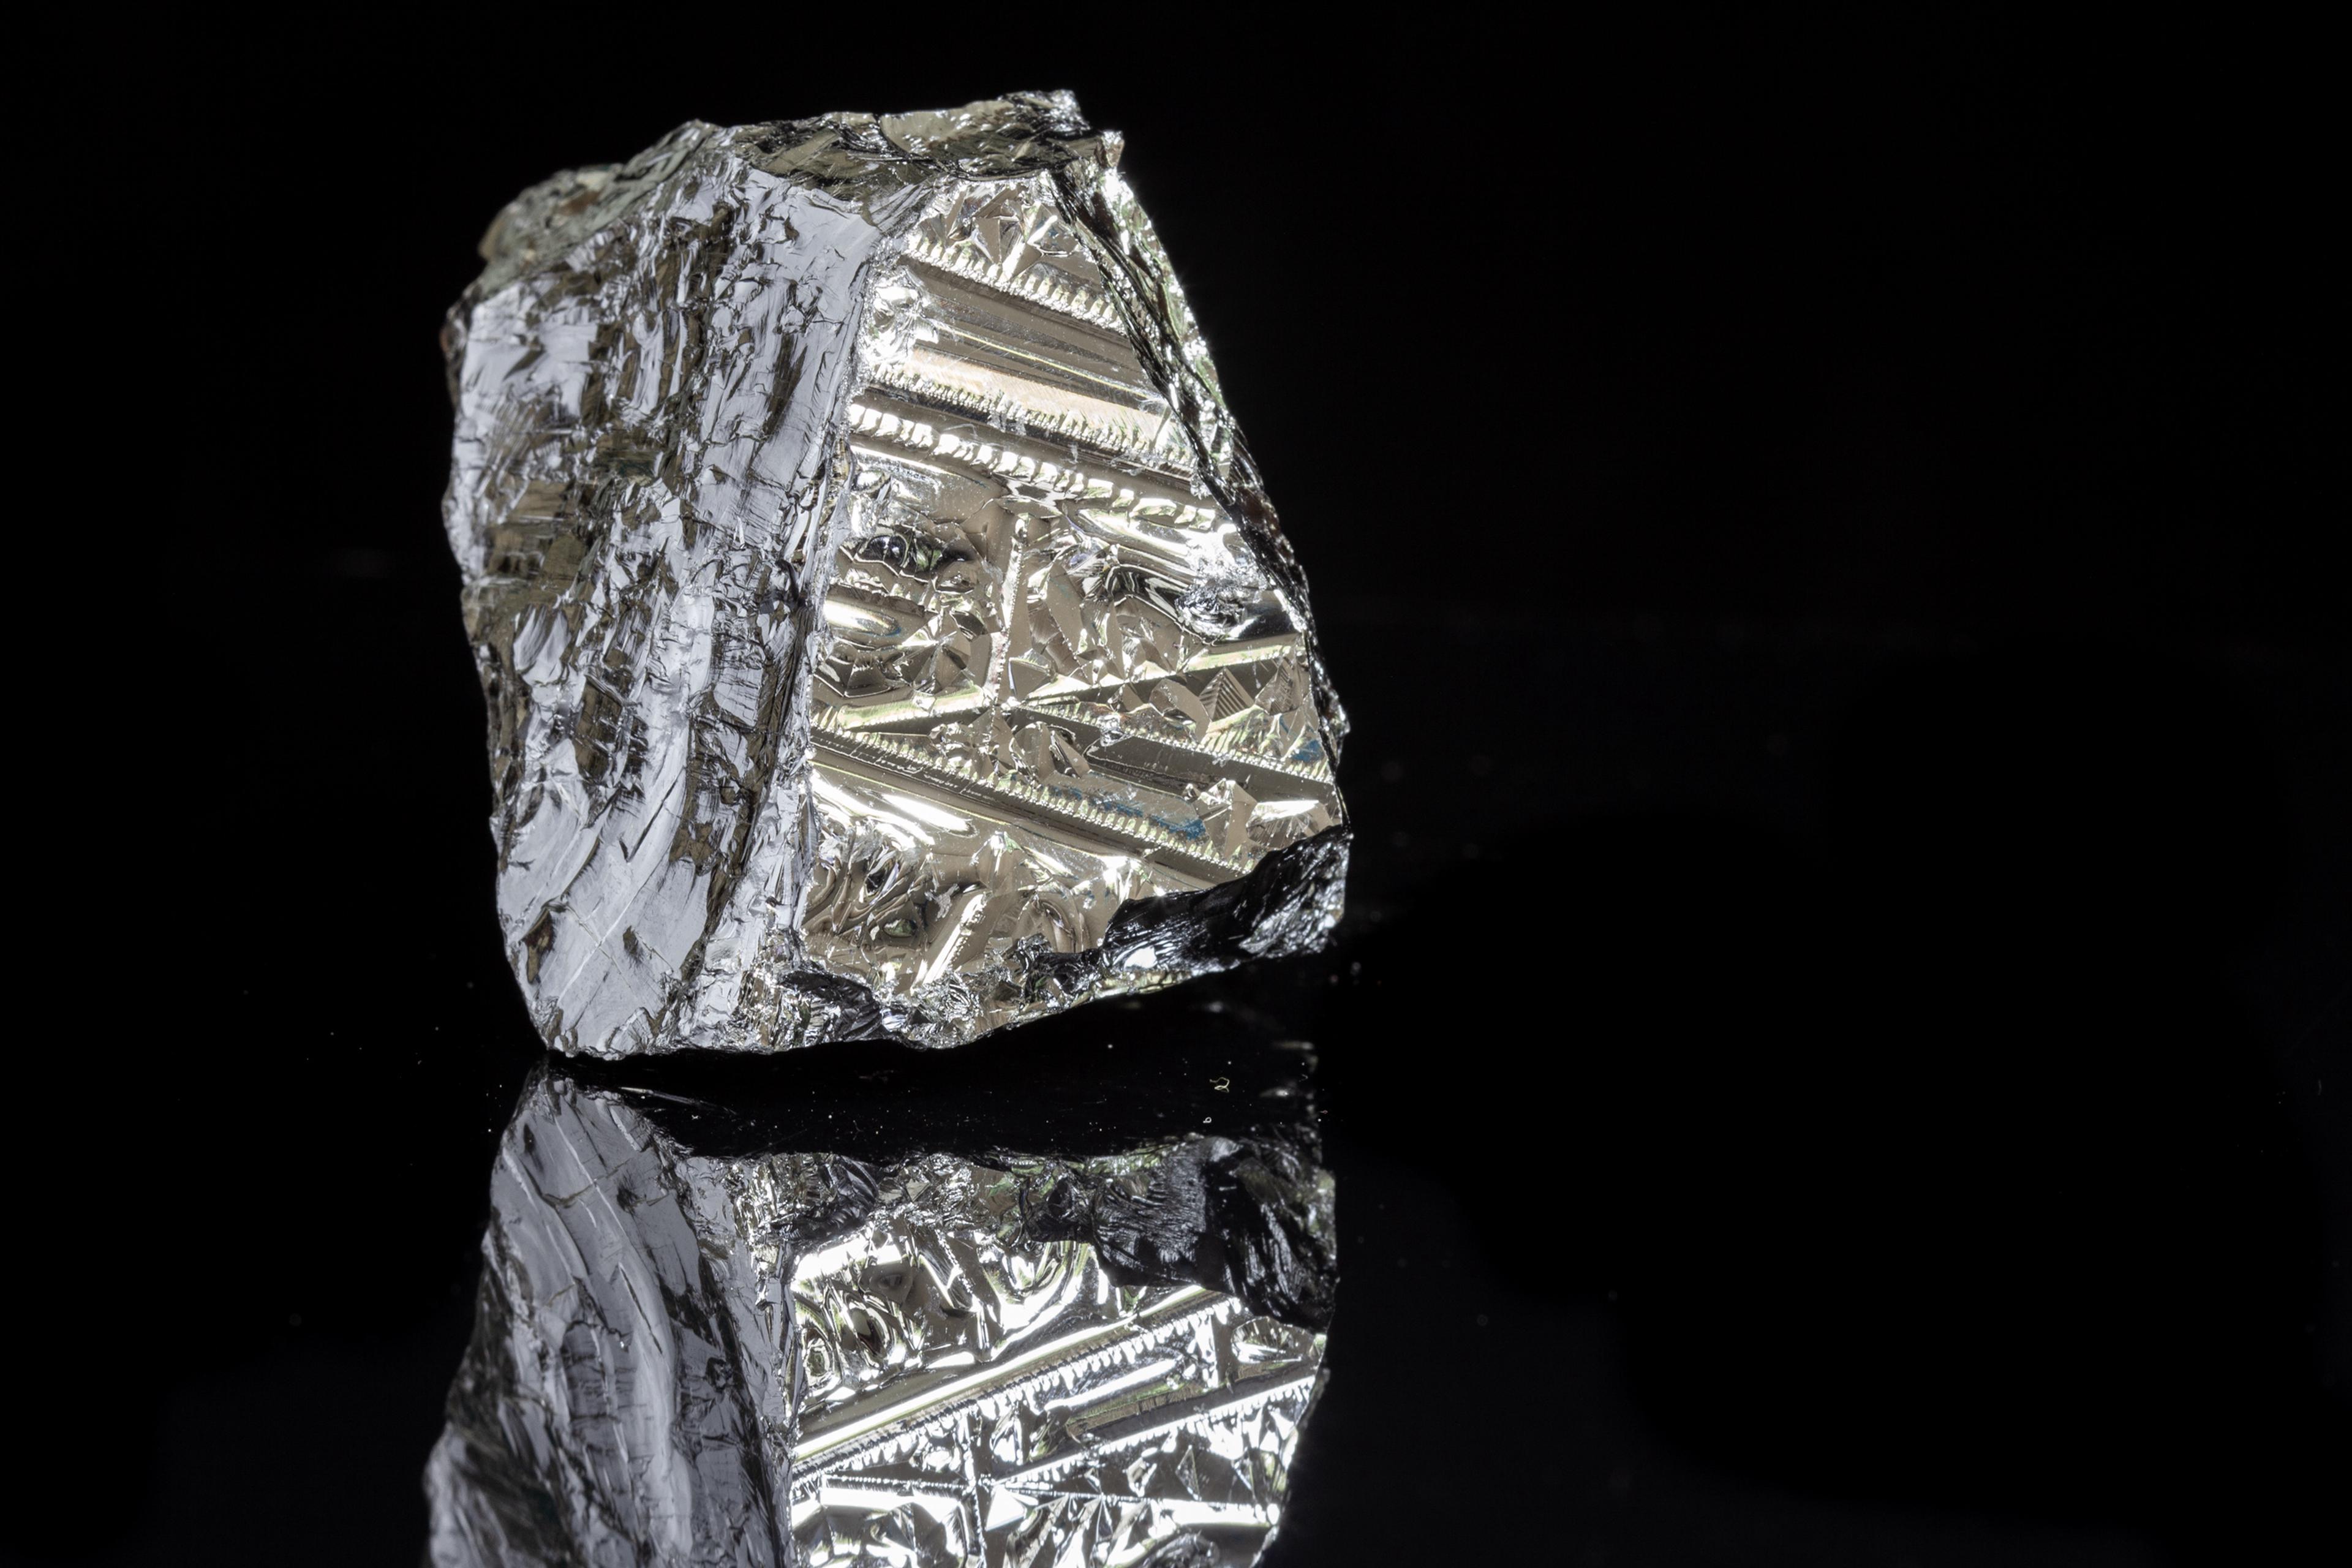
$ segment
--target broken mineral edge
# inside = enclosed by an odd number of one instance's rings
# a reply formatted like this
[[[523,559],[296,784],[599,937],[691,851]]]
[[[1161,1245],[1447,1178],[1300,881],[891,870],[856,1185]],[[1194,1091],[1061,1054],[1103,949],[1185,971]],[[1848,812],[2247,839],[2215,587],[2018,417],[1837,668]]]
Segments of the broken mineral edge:
[[[1035,1125],[1019,1131],[1055,1152],[1023,1153],[923,1126],[903,1083],[866,1090],[864,1106],[826,1094],[779,1125],[685,1095],[628,1089],[547,1066],[527,1086],[497,1158],[477,1322],[427,1472],[430,1563],[445,1568],[572,1563],[644,1565],[892,1563],[901,1568],[1024,1568],[1141,1563],[1234,1568],[1253,1563],[1280,1521],[1301,1429],[1318,1394],[1334,1274],[1333,1188],[1293,1089],[1264,1078],[1265,1052],[1155,1100],[1165,1132],[1097,1127],[1078,1147]]]
[[[1121,143],[1057,93],[891,118],[855,114],[727,129],[690,122],[626,163],[560,174],[511,203],[482,242],[488,268],[451,313],[444,342],[457,411],[446,518],[491,717],[499,903],[509,953],[542,1037],[564,1051],[604,1058],[691,1047],[757,1051],[877,1035],[949,1046],[1096,997],[1320,944],[1339,911],[1349,830],[1332,770],[1346,722],[1318,654],[1303,578],[1223,401],[1206,350],[1150,226],[1116,166]]]

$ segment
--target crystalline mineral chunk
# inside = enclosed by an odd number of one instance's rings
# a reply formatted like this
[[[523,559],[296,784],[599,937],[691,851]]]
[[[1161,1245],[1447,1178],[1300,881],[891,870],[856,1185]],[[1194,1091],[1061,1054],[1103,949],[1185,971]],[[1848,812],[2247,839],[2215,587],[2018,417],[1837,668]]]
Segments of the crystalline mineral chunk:
[[[1318,943],[1338,915],[1348,829],[1331,771],[1345,722],[1318,658],[1303,580],[1221,396],[1213,367],[1150,226],[1115,166],[1119,145],[1055,94],[896,118],[856,115],[728,129],[690,123],[625,165],[571,172],[525,193],[500,216],[445,336],[457,413],[446,520],[491,714],[499,908],[515,966],[544,1037],[565,1051],[608,1057],[689,1047],[757,1050],[881,1034],[946,1046],[1096,996]]]
[[[632,1090],[544,1068],[527,1088],[499,1152],[476,1332],[450,1394],[448,1424],[429,1464],[430,1561],[441,1566],[563,1563],[950,1565],[1090,1563],[1251,1563],[1279,1521],[1300,1429],[1318,1392],[1334,1274],[1333,1188],[1287,1087],[1266,1079],[1264,1051],[1151,1101],[1181,1106],[1187,1131],[1147,1136],[1091,1107],[1062,1121],[1092,1126],[1084,1144],[1035,1154],[968,1143],[950,1125],[922,1122],[920,1086],[900,1080],[775,1123],[687,1095]],[[1060,1143],[1054,1128],[998,1117],[1033,1142]]]

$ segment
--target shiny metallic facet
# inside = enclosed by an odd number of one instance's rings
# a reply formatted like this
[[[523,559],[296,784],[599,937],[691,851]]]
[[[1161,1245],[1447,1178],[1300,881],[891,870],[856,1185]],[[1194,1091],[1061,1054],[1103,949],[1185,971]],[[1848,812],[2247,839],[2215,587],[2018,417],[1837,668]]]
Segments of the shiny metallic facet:
[[[812,1565],[898,1560],[927,1563],[1139,1561],[1150,1549],[1188,1533],[1217,1549],[1195,1562],[1248,1563],[1280,1517],[1290,1457],[1319,1380],[1324,1337],[1198,1285],[1122,1286],[1112,1281],[1087,1241],[1029,1239],[1020,1213],[1064,1178],[1050,1169],[1000,1171],[937,1156],[890,1173],[877,1215],[855,1233],[797,1259],[791,1287],[804,1397],[792,1455],[792,1533],[802,1562]]]
[[[946,1046],[1087,999],[1319,942],[1338,914],[1347,821],[1330,771],[1345,724],[1317,657],[1303,582],[1218,392],[1213,371],[1151,230],[1114,167],[1118,148],[1057,94],[881,121],[861,116],[730,130],[690,124],[625,168],[569,174],[519,198],[484,244],[490,266],[453,314],[448,341],[459,412],[447,517],[492,711],[502,920],[541,1031],[562,1049],[605,1056],[689,1047],[760,1049],[881,1033]]]
[[[434,1564],[890,1564],[909,1568],[1160,1562],[1246,1565],[1278,1525],[1299,1433],[1320,1385],[1333,1234],[1331,1179],[1281,1132],[1161,1140],[1113,1155],[1054,1159],[936,1152],[877,1163],[820,1152],[698,1154],[657,1126],[627,1094],[548,1072],[530,1085],[500,1148],[477,1326],[426,1476]]]

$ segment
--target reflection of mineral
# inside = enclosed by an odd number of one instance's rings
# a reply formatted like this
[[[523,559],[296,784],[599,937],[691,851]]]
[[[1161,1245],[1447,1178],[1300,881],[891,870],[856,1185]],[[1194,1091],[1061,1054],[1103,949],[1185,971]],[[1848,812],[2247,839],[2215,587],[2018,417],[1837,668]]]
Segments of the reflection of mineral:
[[[603,1057],[689,1047],[760,1050],[881,1033],[947,1046],[1097,996],[1319,942],[1338,914],[1347,824],[1331,771],[1344,723],[1318,659],[1303,581],[1220,396],[1213,371],[1151,230],[1114,166],[1118,148],[1057,95],[893,119],[856,116],[727,130],[691,124],[626,166],[564,174],[519,197],[484,242],[489,266],[453,314],[448,340],[458,414],[446,517],[492,713],[501,917],[538,1024],[560,1048]]]
[[[1256,1110],[1279,1109],[1223,1067],[1226,1135],[1211,1128],[1049,1157],[971,1149],[825,1149],[789,1131],[728,1134],[724,1112],[688,1100],[594,1086],[547,1069],[528,1087],[498,1157],[477,1330],[450,1394],[449,1423],[427,1468],[435,1564],[895,1563],[904,1568],[1076,1563],[1250,1563],[1279,1521],[1299,1432],[1318,1389],[1332,1279],[1332,1188],[1303,1126],[1247,1121]]]

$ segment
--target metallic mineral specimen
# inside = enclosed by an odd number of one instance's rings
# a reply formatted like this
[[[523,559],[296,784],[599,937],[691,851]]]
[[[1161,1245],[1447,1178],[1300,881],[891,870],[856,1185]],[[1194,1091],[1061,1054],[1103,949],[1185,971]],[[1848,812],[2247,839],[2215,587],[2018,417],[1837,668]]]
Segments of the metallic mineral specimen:
[[[426,1475],[432,1564],[896,1564],[898,1568],[1043,1568],[1060,1563],[1248,1564],[1279,1524],[1299,1431],[1318,1393],[1333,1277],[1333,1185],[1277,1089],[1214,1095],[1230,1134],[1198,1126],[1107,1152],[1031,1154],[898,1140],[852,1154],[816,1141],[838,1122],[811,1114],[798,1130],[759,1127],[692,1098],[600,1084],[548,1067],[533,1078],[501,1142],[476,1324]]]
[[[457,413],[446,517],[490,711],[499,907],[510,954],[543,1037],[564,1051],[604,1058],[688,1047],[759,1050],[878,1035],[948,1046],[1097,996],[1318,944],[1339,914],[1348,829],[1331,769],[1346,725],[1318,655],[1304,585],[1157,238],[1116,166],[1120,144],[1056,93],[894,118],[853,114],[729,129],[691,122],[627,163],[561,174],[510,204],[482,244],[488,267],[451,313],[444,341]]]

